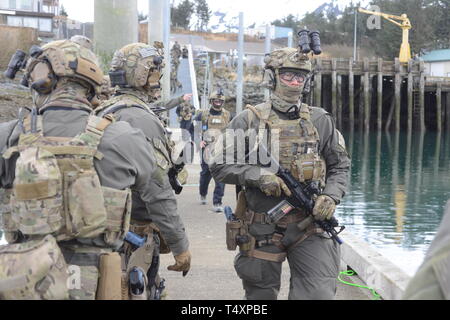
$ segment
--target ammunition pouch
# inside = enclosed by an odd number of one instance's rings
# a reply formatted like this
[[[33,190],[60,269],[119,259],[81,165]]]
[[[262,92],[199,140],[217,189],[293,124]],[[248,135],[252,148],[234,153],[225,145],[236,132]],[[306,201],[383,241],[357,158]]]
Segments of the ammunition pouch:
[[[0,247],[0,299],[13,300],[63,300],[69,298],[68,279],[68,269],[62,253],[54,237],[49,235],[41,240],[32,241]]]

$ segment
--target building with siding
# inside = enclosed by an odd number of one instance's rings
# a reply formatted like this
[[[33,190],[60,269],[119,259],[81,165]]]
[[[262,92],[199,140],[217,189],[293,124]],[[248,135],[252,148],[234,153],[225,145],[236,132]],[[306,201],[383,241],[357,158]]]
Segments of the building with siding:
[[[425,71],[428,75],[436,77],[450,77],[450,49],[443,49],[441,50],[435,50],[428,53],[420,57],[424,62],[425,67]]]
[[[53,39],[55,36],[55,30],[54,17],[59,14],[59,0],[0,0],[0,24],[18,27],[30,27],[38,30],[38,35],[42,40]]]

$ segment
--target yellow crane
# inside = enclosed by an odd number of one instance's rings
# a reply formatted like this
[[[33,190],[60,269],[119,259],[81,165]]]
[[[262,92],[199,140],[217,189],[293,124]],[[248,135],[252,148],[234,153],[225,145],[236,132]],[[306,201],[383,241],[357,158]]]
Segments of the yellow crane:
[[[399,55],[399,61],[402,63],[407,63],[411,58],[411,51],[409,41],[409,31],[412,27],[411,23],[409,19],[405,13],[399,16],[388,14],[376,11],[371,11],[359,8],[359,12],[365,13],[367,14],[380,16],[393,23],[401,28],[403,32],[402,37],[402,42]],[[400,22],[397,21],[402,21]]]

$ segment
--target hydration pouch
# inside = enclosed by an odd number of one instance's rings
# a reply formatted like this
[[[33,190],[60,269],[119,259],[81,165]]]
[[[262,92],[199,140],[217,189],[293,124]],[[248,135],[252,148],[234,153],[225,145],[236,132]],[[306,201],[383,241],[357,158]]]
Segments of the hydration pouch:
[[[32,241],[0,247],[0,299],[11,300],[63,300],[69,298],[68,287],[68,271],[66,263],[60,249],[57,244],[54,236],[48,235],[44,239],[36,241]]]

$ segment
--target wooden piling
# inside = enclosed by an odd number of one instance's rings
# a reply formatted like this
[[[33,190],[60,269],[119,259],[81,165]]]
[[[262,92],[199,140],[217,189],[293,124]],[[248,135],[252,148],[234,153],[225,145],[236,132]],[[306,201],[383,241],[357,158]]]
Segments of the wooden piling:
[[[351,57],[349,60],[349,117],[350,127],[353,128],[354,124],[354,100],[355,102],[354,96],[355,92],[354,91],[354,81],[353,64],[353,60]]]
[[[370,86],[369,65],[369,60],[368,58],[364,58],[363,64],[364,76],[363,80],[364,84],[364,126],[365,130],[369,130],[370,126]]]
[[[394,86],[395,106],[395,129],[396,131],[400,130],[400,121],[401,99],[401,83],[402,81],[400,73],[400,62],[398,58],[395,58],[394,66],[395,68]]]
[[[342,77],[343,76],[339,75],[337,77],[337,125],[338,129],[342,129],[342,121],[343,123],[342,116],[342,111],[343,103],[342,98],[343,100],[342,93]]]
[[[413,119],[413,98],[414,80],[412,72],[412,61],[411,59],[408,63],[408,73],[407,94],[407,131],[410,132],[412,131]]]
[[[419,64],[420,75],[419,86],[419,111],[420,109],[419,116],[420,130],[422,131],[426,130],[425,123],[425,79],[424,70],[425,70],[423,61],[420,61]]]
[[[436,127],[438,132],[441,132],[442,130],[442,84],[438,82],[437,84],[436,95],[436,122],[437,120]]]
[[[332,114],[335,119],[337,118],[337,78],[336,65],[337,63],[335,58],[333,58],[331,62],[332,62],[332,72],[331,76],[332,84],[331,91],[332,89]]]
[[[382,122],[383,102],[383,59],[379,58],[378,60],[378,64],[377,85],[377,130],[381,131],[382,127]]]
[[[446,114],[446,131],[449,132],[450,132],[450,93],[448,92],[446,92],[445,94],[446,100],[445,98]]]

